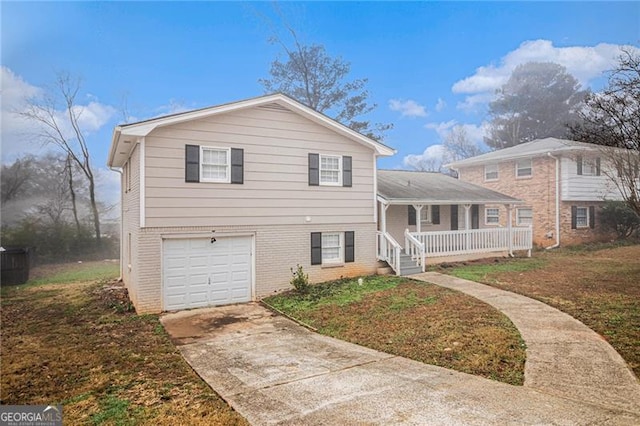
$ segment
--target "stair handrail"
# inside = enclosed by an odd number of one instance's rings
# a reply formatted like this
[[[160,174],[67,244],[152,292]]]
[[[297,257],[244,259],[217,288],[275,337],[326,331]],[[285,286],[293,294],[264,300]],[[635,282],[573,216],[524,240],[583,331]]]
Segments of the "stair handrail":
[[[426,272],[425,251],[425,245],[416,238],[410,233],[409,229],[405,229],[405,249],[406,253],[410,255],[412,260],[416,262],[417,266],[421,268],[422,272]]]

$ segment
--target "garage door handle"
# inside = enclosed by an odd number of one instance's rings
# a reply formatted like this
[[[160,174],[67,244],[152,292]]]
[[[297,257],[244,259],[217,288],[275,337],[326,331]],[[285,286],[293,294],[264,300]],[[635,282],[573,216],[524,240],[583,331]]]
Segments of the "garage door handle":
[[[208,277],[208,285],[211,285],[211,279],[212,278]]]

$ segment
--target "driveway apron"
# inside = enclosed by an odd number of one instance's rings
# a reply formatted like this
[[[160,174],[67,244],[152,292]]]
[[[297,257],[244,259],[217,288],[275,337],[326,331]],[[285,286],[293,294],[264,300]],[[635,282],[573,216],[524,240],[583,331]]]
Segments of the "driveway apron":
[[[161,321],[187,361],[202,378],[236,410],[253,425],[331,425],[335,424],[380,425],[398,424],[415,425],[490,425],[555,424],[560,425],[591,424],[640,425],[640,405],[628,396],[625,404],[614,404],[571,397],[548,391],[546,387],[513,386],[387,354],[314,333],[256,303],[165,314]]]

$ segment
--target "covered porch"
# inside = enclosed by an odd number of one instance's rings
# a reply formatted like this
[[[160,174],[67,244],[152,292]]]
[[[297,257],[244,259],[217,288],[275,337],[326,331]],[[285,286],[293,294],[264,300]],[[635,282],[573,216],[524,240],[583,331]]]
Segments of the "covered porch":
[[[511,197],[437,173],[380,170],[378,174],[378,222],[377,251],[378,259],[387,262],[397,275],[406,275],[424,271],[427,264],[508,255],[513,255],[514,251],[524,250],[530,255],[532,244],[532,227],[513,227],[512,211],[521,201]]]

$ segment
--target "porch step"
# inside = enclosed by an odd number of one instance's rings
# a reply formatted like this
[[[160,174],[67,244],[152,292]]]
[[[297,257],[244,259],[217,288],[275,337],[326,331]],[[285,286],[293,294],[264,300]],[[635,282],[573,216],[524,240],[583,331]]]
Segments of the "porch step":
[[[405,253],[401,253],[400,258],[400,272],[398,275],[404,276],[416,274],[422,272],[421,266],[417,266],[415,261],[411,259],[411,256]]]

